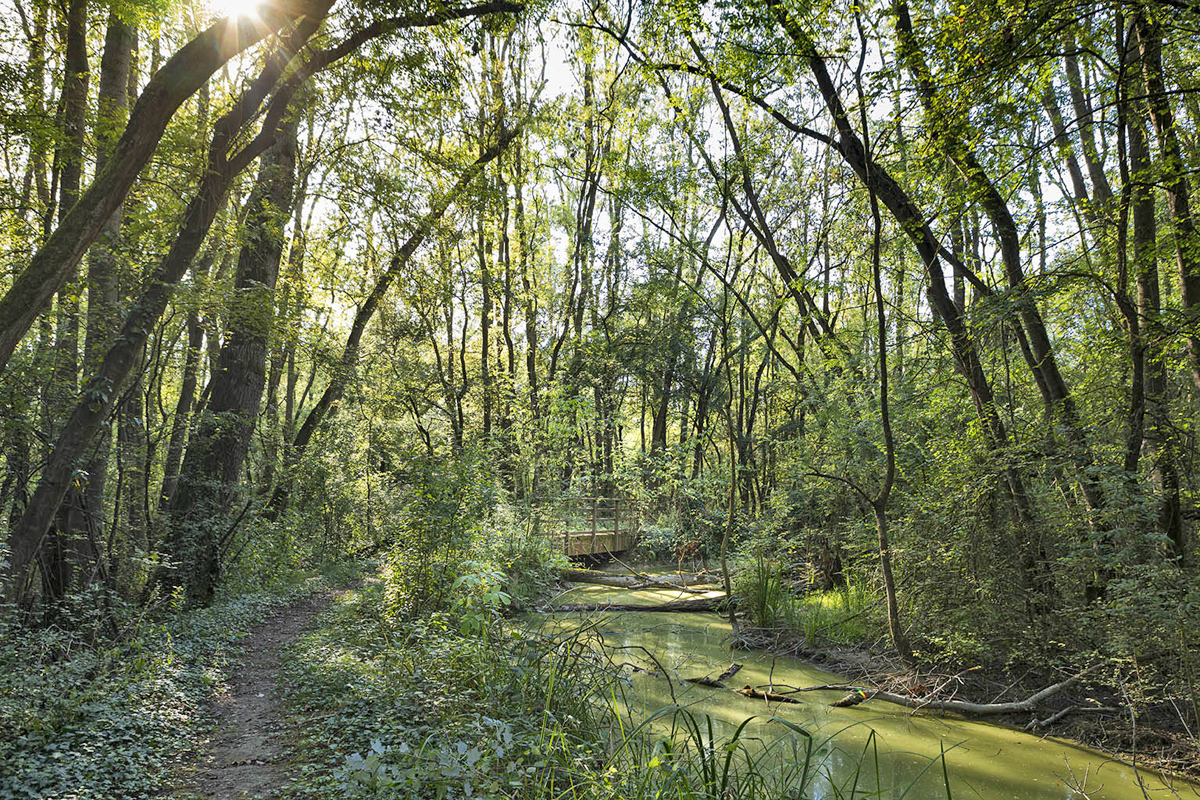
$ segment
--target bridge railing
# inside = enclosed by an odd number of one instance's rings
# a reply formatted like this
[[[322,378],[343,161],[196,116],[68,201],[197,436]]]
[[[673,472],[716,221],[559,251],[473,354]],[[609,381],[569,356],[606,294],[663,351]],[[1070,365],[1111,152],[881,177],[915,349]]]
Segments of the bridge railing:
[[[632,546],[640,526],[637,502],[617,497],[589,497],[585,498],[573,498],[564,505],[562,524],[565,551],[567,555],[588,555],[622,551]]]

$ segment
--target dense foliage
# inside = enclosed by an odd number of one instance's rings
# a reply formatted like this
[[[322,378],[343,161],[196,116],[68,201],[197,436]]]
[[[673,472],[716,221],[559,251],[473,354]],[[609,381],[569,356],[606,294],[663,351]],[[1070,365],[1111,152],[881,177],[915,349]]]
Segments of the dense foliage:
[[[1200,588],[1195,425],[1200,397],[1200,239],[1194,214],[1200,159],[1200,39],[1192,0],[932,3],[722,2],[268,2],[247,14],[194,2],[10,0],[0,13],[0,493],[6,663],[25,663],[27,680],[100,692],[110,655],[147,640],[124,621],[190,607],[318,564],[377,554],[385,565],[381,606],[415,632],[448,611],[474,637],[503,609],[550,582],[561,515],[575,497],[620,497],[638,504],[643,554],[684,564],[726,561],[755,624],[861,644],[882,635],[908,663],[1061,671],[1099,662],[1130,704],[1158,707],[1187,736],[1200,729]],[[24,705],[0,716],[1,729],[27,730]],[[82,635],[92,656],[63,659]]]

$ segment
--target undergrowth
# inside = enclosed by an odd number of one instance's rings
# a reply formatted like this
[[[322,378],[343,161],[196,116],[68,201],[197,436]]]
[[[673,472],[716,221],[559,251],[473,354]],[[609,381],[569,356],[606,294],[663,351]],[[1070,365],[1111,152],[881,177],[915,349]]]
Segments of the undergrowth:
[[[374,581],[336,601],[311,632],[292,645],[284,661],[284,686],[296,736],[290,753],[292,781],[285,798],[528,798],[535,800],[629,800],[652,798],[746,800],[840,796],[846,781],[830,782],[827,771],[835,758],[842,768],[847,755],[792,723],[771,718],[781,735],[769,744],[745,736],[746,723],[729,735],[714,734],[711,718],[672,705],[636,721],[625,710],[626,683],[618,666],[607,659],[588,623],[566,634],[462,624],[452,612],[412,618],[390,613],[384,581]]]
[[[207,608],[154,620],[131,614],[117,636],[96,634],[97,626],[78,619],[66,624],[33,629],[17,625],[9,613],[0,624],[0,798],[139,798],[157,795],[167,787],[213,722],[206,704],[224,683],[239,652],[238,642],[256,621],[312,589],[311,584],[268,593],[243,594],[226,598]]]

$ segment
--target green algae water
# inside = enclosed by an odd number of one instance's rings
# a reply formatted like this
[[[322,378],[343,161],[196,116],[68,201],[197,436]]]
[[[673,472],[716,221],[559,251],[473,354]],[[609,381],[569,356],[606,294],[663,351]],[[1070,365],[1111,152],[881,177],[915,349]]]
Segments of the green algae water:
[[[749,718],[753,718],[740,734],[743,744],[782,762],[804,757],[803,741],[775,718],[803,727],[813,737],[812,758],[817,777],[809,783],[806,795],[815,799],[859,797],[947,798],[947,775],[952,799],[1145,800],[1149,798],[1200,798],[1200,787],[1141,769],[1071,743],[939,712],[912,713],[894,704],[872,701],[847,709],[829,707],[843,692],[797,693],[800,704],[767,703],[728,690],[687,683],[683,678],[718,675],[734,661],[744,666],[726,683],[732,688],[773,684],[781,692],[788,688],[845,682],[842,678],[790,657],[729,649],[729,622],[713,613],[607,612],[556,614],[546,622],[558,629],[592,625],[615,662],[626,666],[624,706],[634,721],[648,719],[664,707],[679,706],[698,719],[712,718],[714,740],[728,739]],[[561,603],[658,603],[695,596],[671,590],[627,590],[590,585],[577,587],[556,600]]]

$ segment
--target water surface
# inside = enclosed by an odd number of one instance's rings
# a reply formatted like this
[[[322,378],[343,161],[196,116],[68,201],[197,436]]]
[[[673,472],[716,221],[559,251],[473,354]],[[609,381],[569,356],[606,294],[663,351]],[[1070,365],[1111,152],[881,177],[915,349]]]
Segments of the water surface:
[[[682,677],[717,676],[734,660],[744,668],[727,682],[731,688],[772,683],[779,689],[845,682],[841,677],[790,657],[729,649],[729,622],[711,613],[607,612],[603,614],[554,614],[555,626],[578,626],[585,618],[597,623],[606,647],[615,648],[614,659],[653,671],[659,676],[627,669],[629,711],[644,719],[665,706],[678,705],[713,719],[716,735],[728,737],[746,718],[762,715],[746,728],[750,747],[788,747],[786,727],[765,717],[780,717],[801,726],[813,735],[822,776],[812,789],[815,798],[847,796],[856,779],[858,793],[882,790],[885,797],[946,798],[940,757],[944,750],[953,799],[982,798],[989,800],[1139,800],[1163,798],[1200,798],[1199,788],[1064,741],[939,712],[912,713],[894,704],[871,700],[850,709],[829,708],[844,692],[801,693],[801,704],[769,704],[731,691],[686,683]],[[627,590],[588,585],[577,587],[556,600],[560,603],[657,603],[694,596],[673,590]]]

